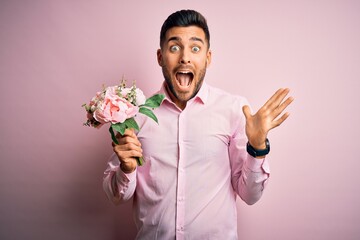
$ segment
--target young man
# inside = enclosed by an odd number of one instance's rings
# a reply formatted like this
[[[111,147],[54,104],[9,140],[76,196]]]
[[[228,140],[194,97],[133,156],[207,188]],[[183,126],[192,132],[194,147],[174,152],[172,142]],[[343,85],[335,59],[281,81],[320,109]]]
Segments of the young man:
[[[108,164],[104,179],[104,189],[110,199],[117,204],[133,197],[135,219],[138,230],[137,239],[237,239],[236,194],[248,204],[253,204],[260,199],[269,175],[269,167],[265,156],[269,151],[269,143],[267,137],[269,130],[279,125],[288,117],[288,113],[282,114],[283,110],[293,101],[292,97],[285,99],[289,89],[279,89],[255,115],[251,115],[247,101],[242,97],[234,96],[205,84],[204,79],[207,68],[211,62],[210,35],[205,18],[198,12],[191,10],[184,10],[173,13],[164,23],[160,35],[160,48],[157,52],[158,62],[162,69],[165,80],[160,92],[166,96],[160,107],[154,110],[160,125],[145,117],[137,116],[141,130],[137,133],[128,129],[123,136],[119,137],[119,145],[114,145],[114,153]],[[135,157],[144,156],[145,164],[137,168]]]

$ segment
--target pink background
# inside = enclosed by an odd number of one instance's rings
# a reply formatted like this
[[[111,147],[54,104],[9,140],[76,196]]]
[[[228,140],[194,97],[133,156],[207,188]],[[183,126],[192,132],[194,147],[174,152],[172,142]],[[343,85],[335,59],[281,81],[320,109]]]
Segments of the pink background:
[[[132,239],[135,233],[130,203],[115,208],[102,191],[102,178],[107,159],[112,151],[107,127],[99,130],[82,127],[86,115],[81,105],[89,100],[103,85],[115,85],[123,74],[131,81],[135,80],[147,95],[157,90],[162,82],[161,70],[156,63],[156,52],[161,24],[171,12],[184,8],[197,9],[207,17],[210,28],[213,60],[207,76],[208,83],[247,97],[255,110],[279,87],[290,87],[296,100],[290,108],[291,115],[287,122],[269,135],[272,144],[271,161],[272,177],[262,199],[252,207],[238,201],[238,222],[240,239],[262,240],[295,239],[360,239],[360,174],[359,142],[360,128],[360,2],[347,0],[261,1],[160,1],[21,1],[1,0],[0,5],[0,56],[1,102],[0,169],[0,239]]]

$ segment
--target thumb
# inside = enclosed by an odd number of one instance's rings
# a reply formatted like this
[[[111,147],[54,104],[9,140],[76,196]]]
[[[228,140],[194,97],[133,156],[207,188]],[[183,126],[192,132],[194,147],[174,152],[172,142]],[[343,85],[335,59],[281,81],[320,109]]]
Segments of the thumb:
[[[242,109],[246,119],[250,118],[251,116],[251,111],[249,106],[248,105],[244,105]]]

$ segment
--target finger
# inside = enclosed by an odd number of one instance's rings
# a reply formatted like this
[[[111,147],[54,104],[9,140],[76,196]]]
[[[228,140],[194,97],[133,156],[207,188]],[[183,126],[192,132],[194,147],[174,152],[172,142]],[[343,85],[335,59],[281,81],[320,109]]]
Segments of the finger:
[[[248,119],[252,116],[251,113],[250,107],[248,105],[244,105],[242,109],[246,119]]]
[[[123,136],[118,139],[118,145],[114,144],[113,147],[118,149],[121,150],[137,149],[141,149],[141,144],[136,135],[135,134],[130,136],[126,135]]]
[[[281,92],[279,94],[274,100],[270,107],[270,108],[274,108],[273,109],[278,107],[283,101],[288,94],[290,90],[287,88],[285,89]]]
[[[124,133],[124,136],[134,136],[135,134],[135,133],[134,129],[130,128],[127,128]]]
[[[127,159],[128,158],[141,157],[142,155],[142,148],[132,144],[129,144],[125,145],[117,145],[113,148],[114,152],[118,155],[121,160]]]
[[[135,149],[134,150],[142,151],[142,149],[141,145],[131,142],[127,142],[123,144],[115,145],[114,148],[113,146],[114,150],[124,151],[131,150]]]
[[[264,105],[264,106],[268,106],[269,105],[274,101],[275,101],[275,100],[284,90],[285,89],[281,88],[277,90],[268,100]]]
[[[265,106],[271,110],[277,108],[289,92],[290,90],[287,88],[283,89],[281,88],[268,100],[264,106]]]
[[[133,159],[137,157],[142,157],[142,152],[140,151],[133,150],[129,150],[127,151],[114,151],[117,155],[119,159],[122,162],[127,160],[125,159]]]
[[[124,135],[119,135],[117,138],[120,146],[121,145],[128,143],[132,143],[136,145],[141,146],[141,144],[136,135],[133,129],[126,129],[124,133]]]
[[[118,139],[119,145],[124,145],[129,143],[139,146],[141,146],[141,144],[136,135],[132,136],[124,136]]]
[[[278,106],[273,112],[273,119],[274,119],[280,115],[294,100],[294,98],[292,97],[288,97],[285,101]]]
[[[121,155],[118,155],[118,158],[121,164],[126,163],[124,164],[131,162],[135,162],[136,164],[136,158],[138,158],[142,157],[142,154],[140,154],[129,152],[130,153],[125,153]]]
[[[278,119],[272,122],[272,127],[270,128],[274,128],[277,127],[283,123],[290,115],[287,111],[286,113],[285,113]]]

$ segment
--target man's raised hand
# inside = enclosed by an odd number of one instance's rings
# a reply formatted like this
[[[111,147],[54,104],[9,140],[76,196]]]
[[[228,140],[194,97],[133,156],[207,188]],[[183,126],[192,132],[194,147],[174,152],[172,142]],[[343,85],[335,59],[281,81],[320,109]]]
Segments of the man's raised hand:
[[[277,90],[275,94],[252,116],[249,106],[245,105],[243,108],[243,112],[245,116],[246,120],[246,134],[250,145],[257,149],[266,149],[265,141],[270,130],[278,126],[284,122],[288,118],[289,114],[288,112],[282,113],[290,103],[294,100],[291,96],[286,98],[290,90],[287,88]]]

